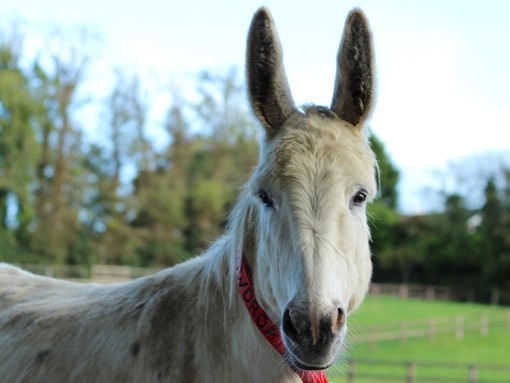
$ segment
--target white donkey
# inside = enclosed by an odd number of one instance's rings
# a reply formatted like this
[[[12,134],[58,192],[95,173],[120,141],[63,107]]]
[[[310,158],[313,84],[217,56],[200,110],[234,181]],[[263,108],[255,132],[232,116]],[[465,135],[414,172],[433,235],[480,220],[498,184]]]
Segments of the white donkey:
[[[362,127],[373,105],[373,54],[371,36],[366,19],[359,9],[348,15],[338,55],[337,74],[331,107],[310,106],[299,109],[294,105],[282,63],[282,50],[269,10],[261,8],[254,16],[249,32],[247,47],[247,80],[252,108],[265,130],[258,167],[244,188],[232,213],[226,233],[203,255],[177,266],[131,282],[110,285],[78,284],[37,276],[8,265],[0,265],[0,382],[5,383],[91,383],[221,382],[326,382],[324,371],[334,362],[344,342],[349,314],[361,304],[368,287],[372,269],[365,206],[376,194],[375,160]]]

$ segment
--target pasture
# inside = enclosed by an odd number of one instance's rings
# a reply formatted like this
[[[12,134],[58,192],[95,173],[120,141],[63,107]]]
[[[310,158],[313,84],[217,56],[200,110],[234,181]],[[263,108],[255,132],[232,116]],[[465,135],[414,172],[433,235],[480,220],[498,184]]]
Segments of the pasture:
[[[476,364],[476,375],[479,382],[510,382],[510,308],[440,301],[431,301],[412,299],[403,300],[397,297],[369,297],[360,310],[350,318],[350,348],[345,358],[356,360],[354,382],[406,382],[410,362],[414,363],[415,382],[468,382],[470,371]],[[427,333],[422,336],[403,338],[397,336],[392,340],[358,343],[362,338],[369,339],[366,333],[378,328],[400,328],[403,323],[409,323],[410,329],[413,323],[426,323],[432,320],[439,324],[445,322],[445,331],[439,331],[432,337]],[[345,360],[330,369],[328,376],[333,383],[348,382],[348,366]],[[466,324],[462,337],[457,335],[455,326],[461,316]],[[488,318],[487,328],[480,332],[479,318]],[[446,325],[451,318],[451,325]]]

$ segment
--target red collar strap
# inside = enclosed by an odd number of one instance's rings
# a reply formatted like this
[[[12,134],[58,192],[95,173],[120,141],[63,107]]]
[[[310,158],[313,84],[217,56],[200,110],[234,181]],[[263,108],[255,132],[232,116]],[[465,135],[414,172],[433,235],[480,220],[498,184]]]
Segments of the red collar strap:
[[[280,355],[284,356],[286,352],[286,348],[281,336],[279,328],[274,324],[260,304],[258,303],[249,273],[248,266],[244,260],[243,254],[240,252],[237,257],[236,262],[236,283],[238,291],[254,323],[260,332],[265,338]],[[323,371],[308,371],[297,369],[293,366],[290,366],[299,376],[304,383],[328,383],[327,377]]]

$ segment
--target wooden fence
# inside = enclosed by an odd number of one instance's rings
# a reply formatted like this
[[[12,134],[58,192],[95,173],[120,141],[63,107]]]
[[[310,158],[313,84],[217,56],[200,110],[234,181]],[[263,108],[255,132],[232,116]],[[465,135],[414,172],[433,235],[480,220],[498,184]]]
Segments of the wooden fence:
[[[496,305],[502,303],[510,304],[510,291],[502,291],[495,288],[481,297],[481,292],[470,289],[455,287],[429,285],[407,284],[372,283],[370,289],[370,295],[376,297],[380,295],[388,295],[397,296],[403,299],[412,298],[419,298],[431,300],[465,301],[472,302],[477,301],[490,302]],[[160,268],[146,268],[126,266],[106,265],[78,266],[56,265],[33,265],[25,264],[20,267],[38,274],[60,278],[105,283],[125,281],[136,278],[148,275],[160,270]]]
[[[149,275],[161,270],[160,268],[147,268],[127,266],[105,265],[93,265],[89,268],[82,266],[58,265],[26,265],[18,265],[24,269],[40,275],[77,281],[85,282],[112,283],[126,281]]]
[[[481,364],[472,364],[441,362],[392,361],[388,360],[370,359],[351,359],[338,379],[332,378],[335,383],[343,382],[352,383],[379,383],[383,382],[392,383],[497,383],[510,382],[510,366]]]
[[[407,343],[409,338],[423,337],[427,337],[432,341],[436,340],[437,335],[450,334],[458,340],[462,340],[467,332],[477,332],[484,337],[488,336],[491,328],[505,328],[510,334],[510,310],[505,313],[491,317],[486,313],[466,315],[450,316],[430,318],[426,320],[409,321],[383,324],[377,324],[367,325],[364,330],[364,335],[353,336],[352,343],[369,343],[372,349],[376,348],[378,342],[392,340],[399,340],[403,344]]]
[[[497,288],[493,288],[483,292],[477,290],[473,288],[454,287],[446,286],[410,284],[403,283],[399,284],[385,283],[371,283],[369,295],[376,297],[380,295],[386,295],[397,296],[403,299],[412,298],[418,298],[430,300],[435,300],[460,301],[469,302],[482,301],[497,305],[501,303],[508,303],[508,297],[510,297],[510,291],[506,290],[503,291]]]

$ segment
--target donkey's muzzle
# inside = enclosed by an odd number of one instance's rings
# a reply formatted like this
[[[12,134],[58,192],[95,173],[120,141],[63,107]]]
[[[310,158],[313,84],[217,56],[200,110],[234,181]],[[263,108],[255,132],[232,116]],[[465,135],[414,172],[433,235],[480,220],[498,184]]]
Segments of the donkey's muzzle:
[[[319,310],[313,307],[290,306],[289,304],[283,315],[282,326],[285,340],[293,361],[297,368],[308,370],[324,369],[330,366],[334,359],[341,345],[343,337],[346,318],[344,312],[341,308],[333,307]]]

